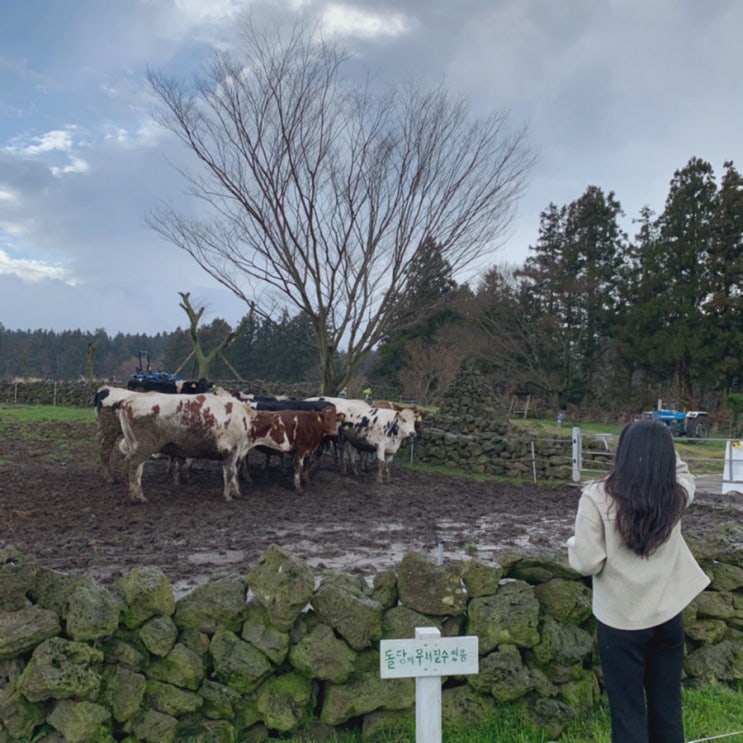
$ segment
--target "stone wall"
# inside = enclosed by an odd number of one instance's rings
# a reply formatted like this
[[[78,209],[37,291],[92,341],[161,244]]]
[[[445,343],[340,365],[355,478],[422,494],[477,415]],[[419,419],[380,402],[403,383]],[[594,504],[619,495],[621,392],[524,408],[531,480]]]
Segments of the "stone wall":
[[[435,565],[419,553],[406,553],[397,570],[377,574],[372,585],[348,574],[328,574],[318,581],[306,563],[273,545],[245,575],[222,572],[178,600],[161,569],[142,565],[105,588],[89,577],[62,574],[38,566],[34,557],[8,546],[0,550],[0,742],[28,740],[76,743],[202,741],[212,743],[248,743],[302,730],[306,740],[328,740],[334,733],[354,729],[370,740],[378,731],[414,718],[414,679],[380,679],[379,639],[412,638],[416,626],[437,626],[444,636],[475,635],[479,638],[479,674],[444,679],[442,695],[444,726],[468,728],[492,714],[498,704],[516,703],[554,738],[573,716],[590,714],[601,694],[588,583],[568,568],[562,557],[514,556],[498,564],[474,560]],[[705,546],[699,558],[713,583],[686,611],[687,655],[684,663],[688,683],[731,682],[743,679],[743,550]]]
[[[71,407],[92,408],[94,394],[103,383],[125,388],[127,381],[90,380],[68,381],[40,380],[0,380],[0,403],[9,404],[40,405],[55,405]],[[234,388],[262,394],[276,394],[276,384],[262,380],[251,380],[238,383],[234,381],[225,382],[218,381],[215,383],[227,388]],[[307,397],[317,394],[317,390],[308,382],[301,385],[282,386],[282,394],[300,397]]]
[[[92,409],[95,392],[103,382],[97,381],[74,381],[34,380],[32,381],[0,381],[0,403],[7,404],[38,405],[56,405],[68,407],[87,407]]]
[[[444,395],[442,404],[435,414],[425,415],[423,436],[414,442],[414,461],[438,466],[463,468],[471,472],[534,481],[552,480],[569,481],[572,475],[572,438],[567,430],[564,436],[546,438],[536,433],[513,428],[509,421],[507,411],[483,376],[475,370],[461,369]],[[601,442],[589,438],[583,441],[583,465],[585,469],[602,471],[607,469],[606,446]]]

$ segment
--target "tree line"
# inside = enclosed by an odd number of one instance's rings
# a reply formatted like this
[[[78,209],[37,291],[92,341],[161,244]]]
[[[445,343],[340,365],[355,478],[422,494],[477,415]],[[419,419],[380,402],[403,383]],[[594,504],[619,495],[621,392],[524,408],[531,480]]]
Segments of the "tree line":
[[[624,213],[615,194],[590,185],[577,200],[561,206],[551,203],[541,214],[538,238],[521,266],[492,265],[476,285],[458,284],[439,244],[429,237],[408,269],[407,291],[389,320],[389,330],[348,383],[351,394],[369,386],[424,403],[436,403],[462,364],[477,367],[505,399],[517,392],[533,394],[552,410],[575,406],[616,411],[641,410],[661,398],[687,408],[713,409],[743,388],[743,296],[743,180],[731,161],[726,163],[718,186],[711,164],[695,157],[673,175],[663,210],[658,216],[646,206],[635,220],[636,234],[630,238],[619,225]],[[188,331],[180,328],[170,333],[107,335],[105,331],[9,331],[0,326],[0,356],[3,377],[50,377],[64,380],[85,376],[125,379],[135,371],[139,352],[148,351],[153,368],[190,376],[198,371],[192,361],[193,343]],[[286,383],[313,382],[320,388],[322,378],[316,350],[313,323],[302,311],[292,316],[286,309],[278,320],[252,316],[208,371],[213,379],[263,379]],[[198,328],[199,341],[205,349],[216,346],[234,329],[220,318]],[[343,366],[342,354],[336,350],[335,364]]]
[[[94,331],[70,330],[59,333],[46,330],[7,330],[0,323],[0,377],[7,379],[49,378],[58,380],[95,379],[127,381],[141,363],[143,369],[176,373],[185,378],[197,377],[201,371],[193,357],[193,346],[188,329],[179,327],[175,331],[159,333],[154,335],[121,333],[110,335],[103,328]],[[222,355],[216,357],[208,369],[210,378],[224,380],[257,379],[291,383],[312,380],[316,375],[316,358],[311,348],[302,346],[302,337],[307,337],[307,329],[300,319],[285,316],[284,321],[276,324],[264,319],[248,320],[240,333]],[[205,349],[216,348],[233,329],[227,321],[218,318],[199,327],[198,340]]]
[[[520,391],[535,394],[557,409],[573,405],[610,410],[637,410],[654,404],[659,397],[684,408],[714,409],[743,387],[743,295],[743,182],[733,163],[727,161],[718,186],[711,164],[695,156],[672,177],[663,211],[657,215],[646,205],[634,222],[637,231],[631,238],[621,229],[622,207],[615,194],[590,185],[577,200],[561,206],[551,203],[541,214],[538,238],[522,267],[491,267],[477,287],[445,288],[452,301],[443,306],[437,321],[413,330],[419,342],[407,347],[408,367],[400,366],[402,376],[409,373],[415,356],[429,355],[433,363],[448,364],[447,356],[457,349],[459,360],[478,365],[504,394]],[[421,367],[420,384],[426,377]]]

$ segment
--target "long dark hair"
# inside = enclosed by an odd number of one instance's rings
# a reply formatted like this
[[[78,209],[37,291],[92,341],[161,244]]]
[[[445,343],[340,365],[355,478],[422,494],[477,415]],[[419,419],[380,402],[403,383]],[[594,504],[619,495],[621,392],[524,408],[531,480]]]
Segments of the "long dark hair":
[[[628,424],[621,432],[613,468],[604,479],[606,491],[614,501],[617,527],[624,540],[625,545],[639,556],[648,557],[667,540],[688,503],[688,493],[676,480],[676,457],[672,435],[666,425],[658,421],[644,420]]]

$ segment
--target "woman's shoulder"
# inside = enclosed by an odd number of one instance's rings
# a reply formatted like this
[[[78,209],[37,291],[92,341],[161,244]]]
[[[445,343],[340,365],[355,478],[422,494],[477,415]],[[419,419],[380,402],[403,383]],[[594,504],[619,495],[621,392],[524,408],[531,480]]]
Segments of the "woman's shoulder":
[[[606,512],[610,503],[610,497],[606,490],[603,476],[592,480],[588,481],[582,486],[581,499],[591,501],[601,513]]]

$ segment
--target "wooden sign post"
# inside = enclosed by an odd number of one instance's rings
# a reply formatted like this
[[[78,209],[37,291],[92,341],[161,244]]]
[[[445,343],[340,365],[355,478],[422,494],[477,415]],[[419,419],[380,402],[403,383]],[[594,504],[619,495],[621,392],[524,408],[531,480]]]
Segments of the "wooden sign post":
[[[415,628],[415,639],[385,640],[380,641],[380,674],[382,678],[416,677],[416,743],[441,743],[442,738],[441,709],[441,678],[445,676],[474,674],[479,673],[478,636],[471,636],[442,638],[439,630],[434,627]]]

